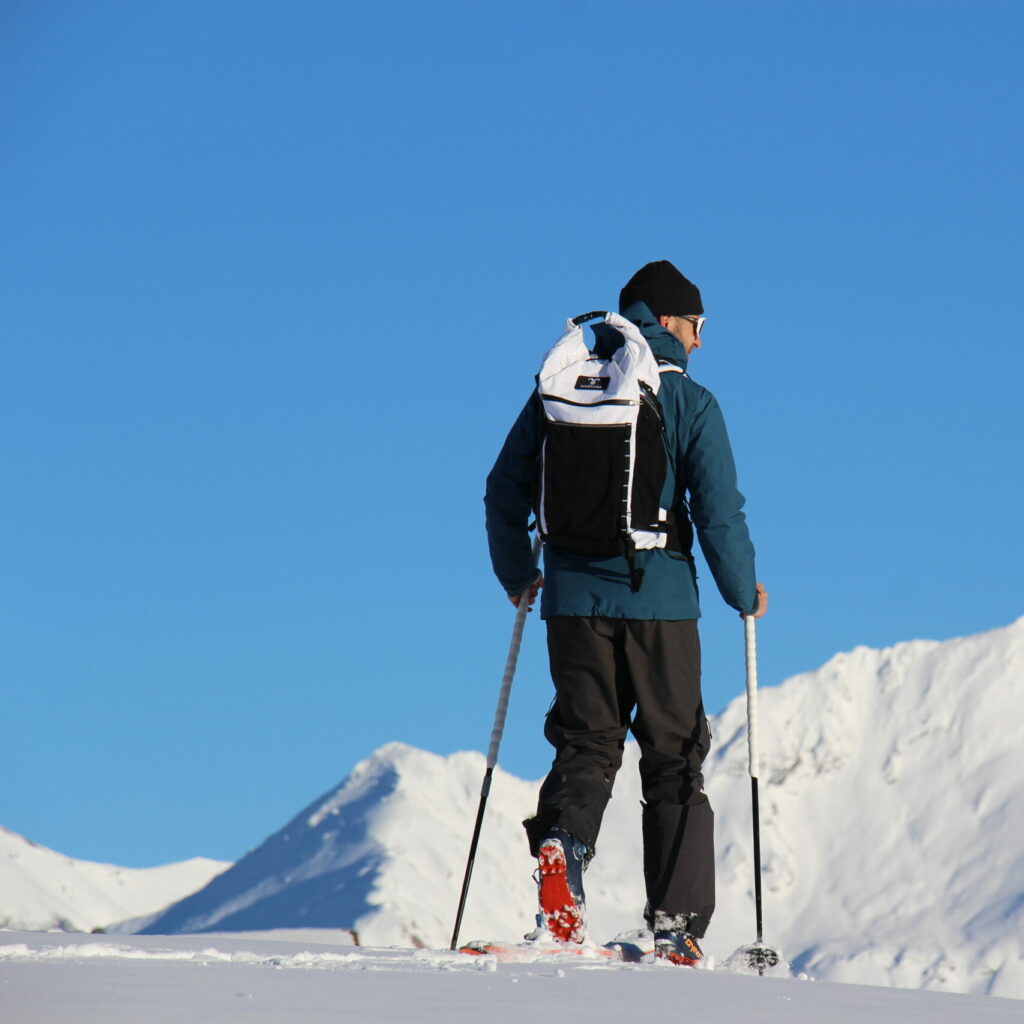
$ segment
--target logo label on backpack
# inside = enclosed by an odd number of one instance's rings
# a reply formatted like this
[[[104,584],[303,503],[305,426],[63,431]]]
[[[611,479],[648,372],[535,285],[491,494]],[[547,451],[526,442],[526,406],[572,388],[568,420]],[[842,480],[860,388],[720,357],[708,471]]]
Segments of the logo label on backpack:
[[[610,377],[594,376],[581,376],[577,377],[575,386],[575,390],[606,390],[610,382]]]

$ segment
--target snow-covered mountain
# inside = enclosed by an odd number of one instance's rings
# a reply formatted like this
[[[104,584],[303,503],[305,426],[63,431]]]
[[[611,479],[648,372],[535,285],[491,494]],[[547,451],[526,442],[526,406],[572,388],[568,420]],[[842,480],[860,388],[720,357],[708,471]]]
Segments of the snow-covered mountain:
[[[201,858],[145,869],[133,869],[73,859],[36,844],[0,826],[0,928],[39,931],[54,929],[68,931],[92,931],[126,919],[151,915],[208,883],[212,877],[230,867],[229,863]]]
[[[761,691],[761,788],[766,934],[800,970],[820,978],[1024,997],[1024,792],[1024,754],[1016,732],[1024,706],[1024,623],[1024,618],[1002,629],[942,643],[919,641],[837,655],[821,668]],[[464,752],[446,758],[392,743],[358,765],[340,786],[319,799],[229,870],[155,919],[145,931],[156,933],[307,927],[351,928],[363,944],[447,946],[484,766],[483,756]],[[746,773],[745,704],[741,697],[711,722],[716,745],[707,765],[707,786],[717,813],[718,907],[705,947],[720,958],[753,937],[749,778]],[[520,821],[532,811],[537,786],[497,770],[461,937],[517,937],[532,924],[534,888]],[[639,925],[643,903],[636,748],[630,745],[586,884],[591,932],[601,938]]]

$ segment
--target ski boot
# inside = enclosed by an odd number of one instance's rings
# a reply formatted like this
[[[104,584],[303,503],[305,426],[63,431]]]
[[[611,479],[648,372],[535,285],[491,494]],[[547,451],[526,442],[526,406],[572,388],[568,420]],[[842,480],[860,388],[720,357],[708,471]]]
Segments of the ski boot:
[[[654,935],[655,956],[681,966],[696,967],[701,965],[704,955],[695,936],[689,931],[690,919],[689,915],[670,915],[659,910],[649,923]]]
[[[680,966],[697,967],[703,962],[704,955],[695,937],[687,932],[656,932],[655,937],[655,956],[660,959],[665,959]]]
[[[554,826],[540,843],[538,853],[538,868],[535,878],[538,884],[538,896],[541,920],[553,938],[562,942],[582,943],[585,938],[585,901],[582,877],[586,861],[587,845],[561,828]]]

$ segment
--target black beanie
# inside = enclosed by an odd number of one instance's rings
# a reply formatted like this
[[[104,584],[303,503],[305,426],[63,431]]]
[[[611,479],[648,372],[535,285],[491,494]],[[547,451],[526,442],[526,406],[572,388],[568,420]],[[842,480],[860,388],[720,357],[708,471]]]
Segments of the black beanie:
[[[649,263],[635,273],[620,293],[619,307],[621,312],[637,301],[644,301],[656,316],[687,316],[700,315],[704,312],[699,289],[690,281],[669,261],[662,260]]]

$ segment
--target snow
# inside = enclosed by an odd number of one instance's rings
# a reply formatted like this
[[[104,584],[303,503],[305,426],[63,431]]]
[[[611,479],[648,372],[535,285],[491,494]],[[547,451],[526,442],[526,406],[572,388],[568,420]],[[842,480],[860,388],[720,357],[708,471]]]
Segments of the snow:
[[[859,648],[760,694],[762,839],[766,941],[783,952],[794,978],[749,978],[728,971],[730,953],[754,939],[749,791],[743,701],[734,702],[710,722],[716,743],[707,765],[707,787],[716,808],[719,904],[703,947],[716,968],[696,973],[658,964],[612,964],[602,961],[500,963],[446,952],[484,769],[481,753],[440,756],[395,743],[380,749],[233,867],[199,862],[142,872],[75,862],[0,830],[0,915],[20,928],[79,927],[150,913],[104,936],[0,931],[0,1020],[35,1021],[288,1020],[499,1020],[579,1006],[582,1021],[687,1010],[703,1022],[728,1021],[904,1021],[1019,1020],[1024,988],[1024,797],[1020,785],[1024,760],[1016,730],[1024,704],[1024,623],[1022,619],[1004,628],[943,643],[917,640],[880,651]],[[538,785],[498,770],[495,776],[461,937],[516,941],[532,924],[535,894],[521,822],[532,810]],[[643,895],[636,747],[629,745],[586,884],[591,935],[600,940],[640,927]]]
[[[1024,623],[1024,618],[999,630],[943,643],[917,640],[880,651],[861,648],[835,657],[821,668],[761,691],[761,802],[765,935],[800,971],[820,979],[1024,998],[1024,881],[1022,751],[1015,730],[1024,702]],[[230,870],[153,922],[146,931],[170,933],[308,927],[351,928],[363,944],[443,948],[448,945],[484,768],[483,755],[463,752],[445,757],[391,743],[358,765],[341,785],[317,800]],[[747,775],[744,702],[741,697],[710,722],[716,743],[707,765],[707,787],[717,812],[718,908],[704,947],[720,961],[754,938],[749,779]],[[516,940],[532,926],[535,894],[521,822],[534,807],[538,782],[517,779],[498,768],[495,775],[461,938]],[[586,884],[591,934],[602,940],[640,926],[644,902],[636,747],[629,744]]]
[[[510,964],[443,951],[354,947],[325,941],[323,932],[291,933],[166,936],[38,935],[0,932],[0,1015],[19,1024],[160,1024],[193,1020],[209,1024],[314,1024],[372,1020],[378,1024],[461,1024],[550,1019],[596,1022],[642,1019],[699,1021],[703,1024],[862,1024],[866,1020],[904,1024],[997,1024],[1020,1021],[1020,1003],[1011,1000],[738,975],[719,970],[694,971],[665,964],[634,965],[565,961]]]
[[[34,843],[0,826],[0,927],[45,931],[51,929],[90,931],[132,918],[150,915],[207,883],[214,876],[230,867],[229,863],[202,858],[146,869],[133,869],[73,859]]]

